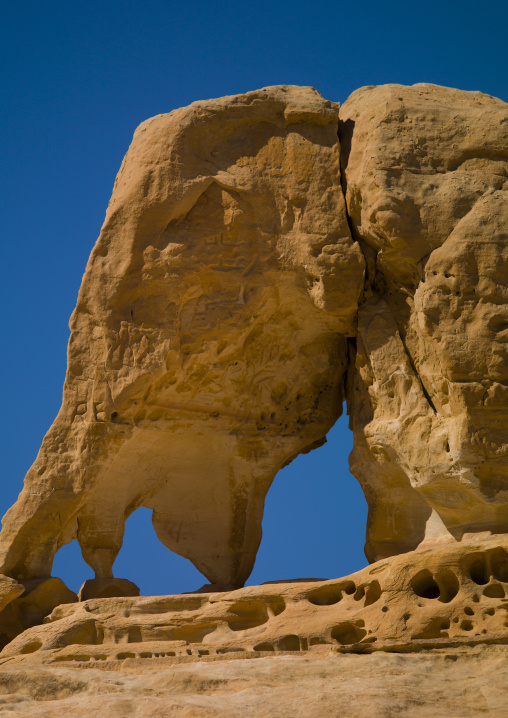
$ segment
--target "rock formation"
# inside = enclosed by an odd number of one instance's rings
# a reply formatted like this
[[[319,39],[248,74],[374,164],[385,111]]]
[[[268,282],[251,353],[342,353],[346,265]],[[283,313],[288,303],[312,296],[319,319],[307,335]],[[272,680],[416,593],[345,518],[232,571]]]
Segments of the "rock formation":
[[[413,549],[424,540],[461,539],[463,535],[485,531],[508,534],[508,364],[506,352],[508,329],[508,115],[506,103],[486,95],[427,85],[408,87],[392,85],[357,90],[341,108],[342,163],[348,211],[353,231],[368,258],[369,274],[359,312],[355,370],[349,383],[348,403],[355,440],[350,469],[362,484],[369,503],[367,554],[371,560]]]
[[[264,497],[277,471],[298,454],[322,443],[342,409],[348,337],[355,333],[357,305],[364,279],[364,256],[350,235],[340,180],[336,106],[310,88],[278,87],[200,103],[148,120],[139,127],[119,172],[102,231],[90,258],[71,323],[67,373],[62,407],[27,477],[21,497],[5,517],[0,542],[0,572],[19,579],[50,576],[54,552],[77,536],[84,558],[100,579],[112,578],[112,565],[122,544],[125,520],[138,506],[152,507],[154,529],[165,546],[190,559],[212,583],[241,586],[251,572],[260,540]]]
[[[452,546],[441,546],[383,560],[349,576],[337,580],[281,582],[247,587],[230,592],[184,594],[176,596],[105,598],[58,606],[47,619],[45,625],[27,629],[3,650],[1,658],[10,658],[10,664],[41,664],[149,659],[161,657],[211,656],[245,652],[249,654],[330,650],[368,652],[383,650],[414,651],[433,647],[491,642],[507,640],[508,578],[508,553],[495,536],[484,540],[471,540]]]
[[[44,665],[119,667],[119,661],[139,672],[155,662],[215,661],[233,657],[399,652],[488,649],[492,661],[508,638],[508,363],[505,350],[508,339],[508,105],[490,96],[428,85],[389,85],[358,89],[340,109],[310,88],[283,86],[205,102],[150,119],[139,127],[118,175],[101,234],[88,264],[73,317],[63,404],[26,479],[22,495],[4,518],[0,541],[0,641],[0,664],[28,671]],[[346,399],[354,438],[351,469],[362,485],[369,505],[366,553],[373,565],[343,579],[242,587],[252,568],[260,539],[264,497],[277,471],[299,454],[321,445]],[[202,593],[140,599],[136,585],[111,573],[128,516],[141,505],[152,509],[156,534],[167,547],[190,559],[214,585]],[[50,574],[55,551],[75,537],[95,575],[76,596]],[[214,715],[198,708],[187,716]]]
[[[0,653],[0,685],[5,709],[26,716],[135,715],[148,718],[175,716],[194,718],[266,716],[318,716],[369,715],[391,718],[395,713],[436,718],[456,718],[504,715],[508,698],[507,663],[508,553],[497,536],[430,548],[385,559],[339,580],[282,582],[248,587],[229,592],[184,594],[177,596],[104,598],[58,606],[42,625],[26,630]]]

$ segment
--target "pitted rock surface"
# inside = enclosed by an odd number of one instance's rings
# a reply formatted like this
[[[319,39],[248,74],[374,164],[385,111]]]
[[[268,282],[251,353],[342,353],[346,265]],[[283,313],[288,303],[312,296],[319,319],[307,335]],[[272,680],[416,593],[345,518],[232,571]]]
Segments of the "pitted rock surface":
[[[369,505],[366,553],[371,560],[416,548],[422,541],[459,540],[466,534],[488,531],[508,534],[508,303],[508,105],[500,100],[480,93],[421,84],[410,87],[391,85],[359,89],[340,107],[343,179],[351,225],[368,259],[369,276],[359,310],[354,372],[350,373],[348,400],[355,445],[350,458],[351,469],[363,486]]]
[[[60,606],[46,619],[45,625],[26,630],[0,653],[0,704],[11,713],[27,716],[93,715],[186,716],[270,716],[315,716],[372,715],[389,718],[396,713],[455,718],[504,715],[507,696],[508,586],[508,553],[496,537],[423,550],[382,560],[342,580],[278,582],[220,593],[200,593],[152,597],[101,598]]]
[[[91,663],[144,659],[220,656],[233,653],[258,654],[285,652],[312,652],[328,649],[350,652],[370,652],[378,650],[421,650],[434,647],[470,645],[508,641],[508,552],[495,536],[489,539],[465,541],[457,545],[437,547],[383,560],[343,579],[285,582],[247,587],[230,592],[184,594],[173,596],[89,599],[56,607],[43,625],[26,630],[1,651],[0,660],[9,659],[9,664]]]
[[[118,175],[102,232],[89,260],[73,317],[63,404],[0,534],[0,682],[9,711],[32,715],[34,695],[53,701],[37,715],[82,714],[94,692],[97,712],[157,716],[272,715],[275,704],[281,716],[364,714],[386,716],[416,710],[423,716],[500,715],[504,707],[508,595],[507,343],[508,339],[508,105],[490,96],[428,85],[387,86],[358,89],[340,109],[311,88],[283,86],[205,102],[150,119],[139,127]],[[277,471],[300,453],[318,447],[341,412],[345,396],[355,441],[350,466],[364,489],[369,507],[366,552],[373,565],[347,577],[326,581],[300,581],[241,588],[252,569],[260,539],[264,497]],[[167,547],[192,560],[214,585],[191,594],[143,598],[131,580],[113,578],[112,565],[121,546],[126,518],[141,505],[152,509],[156,534]],[[95,575],[76,595],[50,574],[55,551],[75,537]],[[114,689],[107,671],[123,675],[129,688]],[[339,660],[345,703],[337,705],[337,670]],[[480,670],[483,683],[464,688]]]

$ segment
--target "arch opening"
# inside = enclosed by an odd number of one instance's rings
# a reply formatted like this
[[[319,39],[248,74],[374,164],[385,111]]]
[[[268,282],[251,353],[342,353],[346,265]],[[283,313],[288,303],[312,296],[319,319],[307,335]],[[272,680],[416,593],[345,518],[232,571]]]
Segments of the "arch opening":
[[[164,595],[195,591],[208,582],[189,560],[168,549],[157,537],[152,522],[152,510],[141,506],[130,515],[125,524],[125,530],[122,547],[114,563],[113,571],[116,578],[126,578],[139,586],[141,595]]]
[[[246,585],[254,585],[269,581],[303,578],[331,578],[347,575],[368,565],[363,551],[367,511],[367,504],[361,487],[349,471],[347,458],[352,448],[353,437],[348,425],[347,416],[343,414],[329,432],[323,446],[297,458],[277,474],[266,498],[263,522],[263,536],[254,569]],[[209,582],[189,560],[168,549],[157,537],[152,524],[152,510],[141,506],[126,520],[123,544],[114,564],[114,577],[127,579],[139,586],[141,595],[163,595],[194,591]],[[61,577],[76,594],[86,580],[93,578],[93,572],[83,559],[78,542],[74,540],[59,550],[55,557],[52,575]],[[341,551],[340,546],[347,546],[347,551]]]
[[[254,569],[246,585],[254,585],[268,581],[302,578],[333,578],[347,575],[364,567],[368,563],[364,555],[365,532],[367,520],[367,503],[361,487],[349,470],[348,457],[353,445],[353,435],[348,426],[348,418],[344,412],[329,432],[325,444],[307,454],[299,456],[277,474],[266,498],[263,522],[263,536]]]

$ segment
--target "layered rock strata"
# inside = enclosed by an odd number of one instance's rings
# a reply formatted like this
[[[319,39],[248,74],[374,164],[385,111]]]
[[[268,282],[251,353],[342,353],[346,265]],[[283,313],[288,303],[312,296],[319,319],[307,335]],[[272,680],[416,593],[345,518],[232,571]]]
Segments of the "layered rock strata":
[[[415,651],[436,647],[508,642],[508,553],[496,536],[385,559],[339,580],[286,582],[247,587],[230,592],[185,594],[172,596],[93,599],[57,607],[41,626],[28,629],[9,644],[0,655],[0,665],[69,663],[90,664],[168,658],[219,656],[238,652],[256,656],[289,652],[336,650],[348,652],[397,651]]]
[[[65,663],[48,666],[4,664],[0,671],[0,709],[12,716],[24,718],[85,718],[105,716],[116,718],[134,715],[139,718],[263,718],[276,715],[280,718],[341,718],[345,715],[391,718],[395,715],[416,715],[420,718],[496,718],[505,714],[508,697],[508,646],[477,646],[472,648],[443,648],[404,655],[382,652],[359,656],[328,653],[294,653],[255,660],[242,660],[238,653],[214,659],[204,656],[199,662],[188,656],[175,663],[175,659],[126,659],[111,670],[99,670],[100,663],[85,663],[86,671]]]

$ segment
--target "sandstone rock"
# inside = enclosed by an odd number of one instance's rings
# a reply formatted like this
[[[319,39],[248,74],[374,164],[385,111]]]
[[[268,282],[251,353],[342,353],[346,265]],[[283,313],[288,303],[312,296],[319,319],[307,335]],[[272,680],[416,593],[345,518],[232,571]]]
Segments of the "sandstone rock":
[[[92,599],[56,607],[43,625],[26,630],[5,647],[0,656],[18,664],[86,663],[98,661],[117,662],[135,658],[143,663],[146,659],[215,656],[238,653],[250,655],[329,650],[364,652],[391,650],[410,651],[436,647],[508,642],[506,607],[508,595],[508,545],[496,536],[440,546],[382,560],[352,575],[336,580],[283,582],[245,588],[223,593],[198,593],[173,596]]]
[[[0,689],[4,708],[23,715],[72,716],[135,714],[139,716],[232,716],[318,716],[369,715],[390,717],[397,713],[432,717],[503,716],[507,696],[507,643],[508,550],[496,537],[469,540],[385,559],[337,581],[303,580],[248,587],[226,593],[191,594],[172,596],[93,599],[56,608],[43,626],[33,627],[16,638],[0,654]]]
[[[466,534],[479,532],[508,533],[508,439],[506,431],[508,415],[508,365],[506,351],[508,315],[508,104],[487,95],[428,85],[390,85],[357,90],[340,109],[343,178],[351,226],[367,257],[369,276],[358,318],[358,336],[351,356],[356,368],[350,374],[348,401],[355,442],[349,465],[363,487],[370,504],[366,553],[371,560],[416,548],[422,541],[459,540]]]
[[[158,536],[169,548],[190,559],[212,583],[242,585],[252,568],[260,539],[264,498],[277,470],[301,452],[319,445],[341,412],[348,337],[355,332],[357,301],[363,285],[364,260],[357,243],[351,240],[340,183],[336,106],[311,88],[285,86],[204,102],[147,120],[138,128],[116,181],[102,232],[89,260],[71,326],[63,405],[26,479],[20,498],[5,516],[0,541],[0,570],[18,579],[49,575],[55,551],[77,536],[84,557],[100,579],[112,578],[112,565],[122,544],[125,519],[140,505],[154,509],[153,523]]]
[[[9,605],[4,604],[4,610],[0,614],[0,647],[4,646],[20,633],[33,626],[41,624],[46,616],[50,614],[55,607],[60,605],[77,602],[78,596],[67,587],[61,579],[54,577],[46,577],[37,579],[25,580],[15,586],[15,594],[9,595]]]
[[[13,579],[6,576],[0,575],[0,612],[14,599],[21,595],[25,591],[24,586]]]
[[[12,608],[12,602],[25,592],[24,586],[13,579],[5,576],[0,576],[0,648],[2,648],[26,628],[20,621],[18,617],[14,612]]]
[[[132,582],[126,579],[112,578],[97,578],[86,580],[79,592],[78,597],[79,601],[83,601],[92,598],[103,598],[132,596],[139,596],[140,590],[138,586]]]
[[[445,661],[462,666],[451,677],[456,695],[448,704],[436,692],[443,715],[478,715],[459,683],[475,663],[493,674],[506,657],[508,577],[507,336],[508,105],[488,96],[425,85],[359,89],[341,108],[342,175],[338,165],[337,108],[310,88],[281,87],[200,103],[148,121],[139,127],[119,174],[101,235],[90,259],[73,317],[64,401],[16,505],[6,515],[0,539],[0,570],[24,584],[25,594],[6,578],[0,627],[2,670],[10,670],[14,709],[21,680],[44,681],[45,671],[60,671],[100,665],[99,690],[109,691],[106,672],[130,674],[136,715],[169,715],[167,705],[153,702],[161,680],[167,692],[183,690],[185,700],[170,703],[174,715],[272,715],[276,703],[282,715],[340,715],[316,675],[334,676],[332,662],[337,660],[375,687],[359,714],[390,716],[417,704],[420,715],[436,716],[437,698],[398,692],[393,672],[398,665],[413,693],[423,674],[439,684]],[[374,565],[339,580],[304,580],[239,589],[251,570],[260,538],[264,497],[277,470],[299,453],[318,447],[340,412],[345,392],[355,441],[350,465],[364,488],[369,506],[366,552]],[[191,559],[212,583],[192,594],[141,598],[132,582],[111,576],[126,517],[139,506],[152,507],[154,528],[166,546]],[[96,577],[75,596],[47,577],[56,549],[76,537]],[[206,707],[192,694],[192,680],[216,686],[220,674],[235,697]],[[56,710],[79,716],[79,699],[67,703],[55,678]],[[132,705],[103,695],[94,706],[107,715]],[[269,673],[283,690],[280,703],[263,697]],[[288,667],[289,655],[303,657],[286,684],[275,666]],[[483,714],[498,715],[503,703],[496,697],[482,705]],[[383,653],[430,651],[434,657],[392,657]],[[240,679],[235,657],[254,658]],[[86,681],[68,684],[71,694],[90,691]],[[394,688],[397,703],[382,703],[387,683]],[[159,666],[175,677],[170,688],[158,674]],[[26,716],[27,693],[18,694]]]
[[[105,716],[116,718],[133,715],[139,718],[315,718],[342,718],[346,716],[372,716],[376,718],[392,718],[396,715],[424,718],[498,718],[505,714],[508,697],[508,649],[505,645],[467,649],[437,649],[416,654],[393,654],[382,652],[364,656],[289,654],[254,660],[239,660],[237,656],[212,661],[206,660],[172,663],[162,658],[133,665],[129,658],[113,670],[99,670],[100,661],[81,671],[65,664],[14,666],[4,665],[0,672],[1,708],[11,715],[27,718],[47,718]]]

